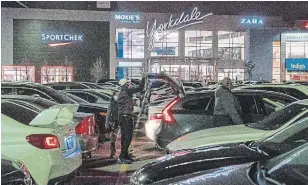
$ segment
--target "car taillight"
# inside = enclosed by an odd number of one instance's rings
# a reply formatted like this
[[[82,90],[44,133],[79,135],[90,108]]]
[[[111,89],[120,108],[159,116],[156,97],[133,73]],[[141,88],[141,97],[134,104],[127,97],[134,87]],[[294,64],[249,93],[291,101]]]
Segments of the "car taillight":
[[[95,130],[95,120],[94,116],[87,116],[89,117],[85,117],[75,128],[76,135],[77,134],[85,134],[90,135],[94,134]]]
[[[172,114],[171,115],[171,110],[175,104],[179,102],[180,98],[178,97],[177,97],[174,99],[165,106],[162,111],[162,121],[163,119],[164,123],[171,124],[176,122]]]
[[[163,117],[163,115],[161,114],[154,114],[150,115],[150,120],[155,120],[164,118]]]
[[[58,148],[60,147],[59,142],[57,136],[56,136],[49,134],[33,134],[28,136],[27,135],[26,139],[30,144],[38,148],[43,149],[49,149]]]

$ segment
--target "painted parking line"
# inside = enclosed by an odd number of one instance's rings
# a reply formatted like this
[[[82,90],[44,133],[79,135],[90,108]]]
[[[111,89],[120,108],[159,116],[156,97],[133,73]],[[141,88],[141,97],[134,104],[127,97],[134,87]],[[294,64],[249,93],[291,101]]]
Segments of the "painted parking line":
[[[126,173],[128,168],[128,164],[121,164],[120,167],[119,174],[116,182],[115,185],[123,185],[124,179],[123,177],[126,177]]]

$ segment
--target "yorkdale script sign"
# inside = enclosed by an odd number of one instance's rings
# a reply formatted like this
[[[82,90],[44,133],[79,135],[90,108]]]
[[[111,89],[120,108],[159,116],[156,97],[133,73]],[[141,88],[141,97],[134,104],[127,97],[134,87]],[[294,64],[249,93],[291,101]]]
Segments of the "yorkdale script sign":
[[[171,14],[169,21],[161,24],[157,26],[157,21],[155,20],[152,26],[152,28],[149,32],[149,20],[147,23],[147,27],[146,34],[149,39],[149,43],[148,50],[151,51],[154,47],[155,42],[155,38],[162,33],[164,34],[158,37],[158,41],[160,41],[167,37],[170,34],[178,30],[191,25],[202,23],[204,18],[208,16],[212,15],[212,13],[207,14],[203,16],[202,17],[200,12],[199,12],[197,7],[195,7],[191,13],[192,14],[185,14],[183,11],[179,19],[174,20]]]

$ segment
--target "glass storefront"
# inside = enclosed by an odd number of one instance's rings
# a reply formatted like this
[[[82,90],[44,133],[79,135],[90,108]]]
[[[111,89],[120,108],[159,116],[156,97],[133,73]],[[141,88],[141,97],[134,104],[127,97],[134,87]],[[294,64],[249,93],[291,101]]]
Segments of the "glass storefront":
[[[2,75],[1,80],[8,81],[28,81],[35,82],[35,66],[2,66]]]
[[[41,83],[43,84],[47,83],[60,82],[69,82],[73,81],[74,77],[73,66],[42,66],[41,69]]]
[[[278,41],[274,42],[273,43],[273,66],[272,75],[273,73],[272,80],[273,82],[277,82],[277,83],[281,81],[281,75],[280,77],[281,71],[281,64],[280,60],[281,62],[280,55],[281,55],[280,48],[280,42],[276,42]]]
[[[218,31],[218,57],[222,59],[223,60],[244,60],[245,46],[245,32],[238,32],[222,31]]]
[[[154,43],[155,41],[154,47],[151,52],[151,56],[177,56],[179,55],[178,50],[179,52],[179,34],[176,30],[175,32],[173,32],[164,37],[162,36],[166,34],[164,32],[160,33],[157,33],[154,38]]]
[[[191,30],[190,30],[186,31],[185,32],[185,56],[190,57],[212,57],[212,42],[213,40],[212,31]]]

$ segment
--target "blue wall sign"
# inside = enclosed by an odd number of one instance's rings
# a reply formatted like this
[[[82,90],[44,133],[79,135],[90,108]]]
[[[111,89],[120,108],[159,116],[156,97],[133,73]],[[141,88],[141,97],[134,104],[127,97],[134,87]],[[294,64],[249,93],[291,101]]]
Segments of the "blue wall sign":
[[[308,58],[287,58],[286,61],[286,69],[289,71],[308,71]]]
[[[123,58],[123,43],[124,37],[123,39],[123,34],[124,33],[120,32],[118,34],[118,49],[117,47],[118,51],[118,58]]]
[[[240,24],[241,23],[243,25],[248,25],[259,26],[264,25],[264,20],[260,18],[250,17],[244,17],[246,18],[241,18]]]
[[[121,22],[122,23],[132,23],[136,24],[140,23],[140,15],[137,13],[116,13],[115,16],[115,20],[117,20]]]

